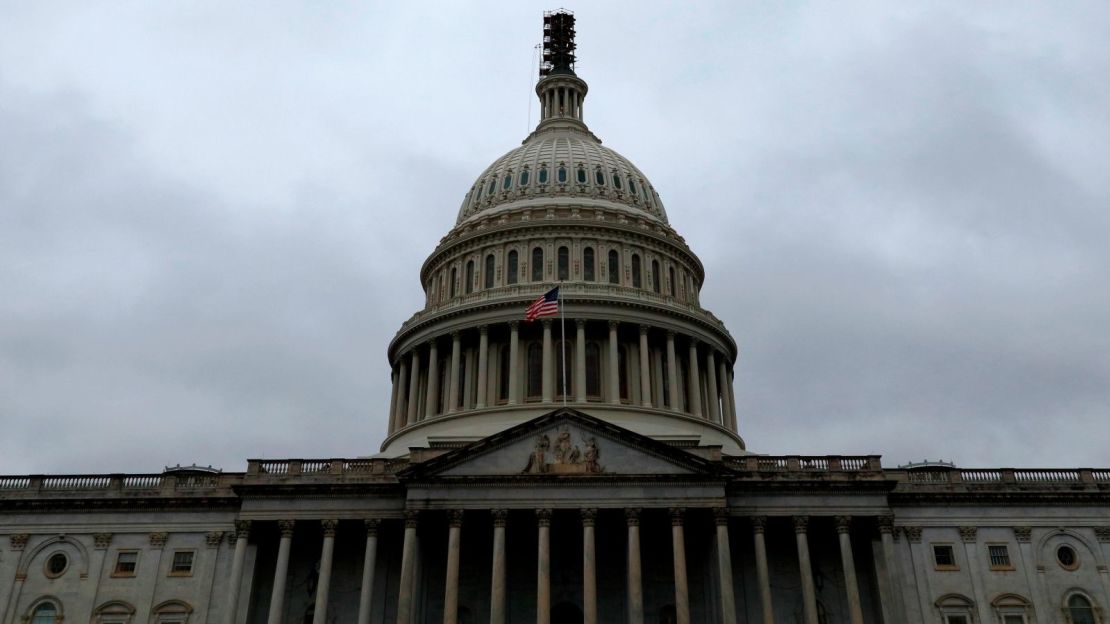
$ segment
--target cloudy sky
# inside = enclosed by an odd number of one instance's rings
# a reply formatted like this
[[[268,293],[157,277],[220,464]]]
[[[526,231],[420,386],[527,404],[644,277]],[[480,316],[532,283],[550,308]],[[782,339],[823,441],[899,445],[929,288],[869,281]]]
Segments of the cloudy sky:
[[[389,390],[385,346],[401,323],[422,304],[417,268],[452,223],[463,194],[487,164],[522,140],[529,128],[533,53],[546,3],[24,2],[0,1],[0,473],[150,471],[193,462],[241,471],[247,457],[328,457],[372,454],[384,436]],[[703,304],[724,320],[741,346],[737,383],[741,428],[751,450],[768,453],[882,453],[886,465],[942,456],[965,466],[1110,466],[1110,112],[1110,4],[1102,2],[728,3],[589,2],[578,8],[579,74],[591,84],[585,111],[591,129],[650,176],[677,227],[706,265]]]

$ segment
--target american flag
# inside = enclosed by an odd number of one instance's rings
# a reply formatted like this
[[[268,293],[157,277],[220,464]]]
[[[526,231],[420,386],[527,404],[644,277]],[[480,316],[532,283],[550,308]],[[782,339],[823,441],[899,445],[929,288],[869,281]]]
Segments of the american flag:
[[[553,316],[558,314],[559,304],[559,287],[555,287],[540,297],[528,306],[525,315],[525,321],[532,321],[540,317]]]

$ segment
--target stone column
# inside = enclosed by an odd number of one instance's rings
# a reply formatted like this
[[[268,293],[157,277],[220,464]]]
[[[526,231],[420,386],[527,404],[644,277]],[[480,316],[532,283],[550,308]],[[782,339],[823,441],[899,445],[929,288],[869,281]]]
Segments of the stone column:
[[[903,618],[905,613],[901,607],[901,591],[897,580],[898,576],[896,572],[897,564],[894,542],[894,515],[885,515],[878,518],[878,524],[880,535],[883,559],[887,584],[887,595],[884,606],[884,612],[887,613],[890,621]]]
[[[446,413],[455,413],[459,404],[460,392],[460,384],[459,373],[461,361],[461,337],[459,332],[457,331],[451,333],[452,341],[452,350],[450,363],[449,380],[449,386],[447,400]]]
[[[619,322],[610,320],[609,326],[609,402],[613,404],[620,404],[621,400],[620,393],[619,348],[617,330]]]
[[[484,325],[479,328],[479,345],[477,371],[477,384],[476,409],[486,408],[487,398],[488,372],[488,353],[489,349],[488,332],[488,326]]]
[[[717,381],[717,371],[713,349],[708,346],[706,360],[706,373],[708,402],[707,409],[707,416],[711,421],[719,424],[723,424],[720,411],[720,400]]]
[[[837,516],[835,519],[845,580],[850,620],[851,624],[863,624],[863,618],[850,536],[850,524],[851,518],[847,516]]]
[[[406,418],[408,401],[408,363],[402,357],[399,367],[399,374],[397,382],[397,397],[396,412],[393,414],[395,421],[394,431],[399,430],[405,427],[407,422]]]
[[[666,335],[667,363],[668,378],[669,408],[673,411],[679,411],[679,407],[680,403],[678,393],[678,377],[674,337],[675,339],[675,335],[673,331],[668,331]]]
[[[596,508],[581,509],[581,515],[583,530],[583,624],[597,624],[597,601],[596,568],[595,535],[594,531],[597,512]]]
[[[542,320],[543,333],[542,348],[542,385],[541,383],[542,395],[541,400],[545,403],[551,403],[553,399],[554,371],[553,362],[553,351],[551,327],[551,319],[546,318]]]
[[[463,517],[463,511],[459,510],[448,511],[449,528],[447,560],[446,569],[446,582],[444,604],[444,615],[443,620],[444,624],[457,624],[458,618],[458,603],[460,556],[460,548],[461,528]]]
[[[292,538],[295,524],[293,520],[279,520],[278,524],[281,534],[268,616],[267,624],[281,624],[284,620],[284,609],[285,591]]]
[[[685,551],[684,530],[683,522],[684,510],[679,508],[671,508],[670,512],[672,527],[672,542],[674,573],[676,620],[677,624],[690,624],[690,616],[688,586]]]
[[[735,430],[731,422],[730,414],[731,408],[731,403],[729,395],[729,379],[726,368],[726,357],[722,353],[722,359],[717,364],[717,373],[719,390],[721,398],[721,408],[720,421],[723,426]]]
[[[648,335],[649,327],[646,325],[640,325],[639,330],[639,353],[640,381],[641,403],[643,407],[652,407],[652,397],[650,375],[649,350]]]
[[[228,600],[225,614],[221,621],[225,624],[235,624],[237,618],[239,597],[242,583],[243,571],[251,523],[249,520],[237,520],[235,524],[236,539],[228,590]]]
[[[316,592],[315,605],[313,615],[313,624],[325,624],[327,620],[328,600],[330,588],[330,581],[333,559],[335,537],[338,521],[334,519],[326,519],[321,521],[323,532],[323,541]]]
[[[398,389],[398,372],[396,366],[391,369],[390,381],[391,379],[391,394],[388,415],[388,424],[389,434],[395,430],[397,425],[396,416],[399,390]]]
[[[702,417],[701,401],[699,365],[698,360],[697,339],[691,337],[689,344],[688,369],[687,382],[689,411],[692,415]]]
[[[519,402],[519,359],[519,321],[510,321],[510,351],[509,356],[510,360],[509,371],[509,393],[508,404],[515,404]]]
[[[586,385],[585,330],[585,319],[576,319],[575,366],[575,374],[576,402],[583,403],[587,402]]]
[[[629,624],[644,624],[643,598],[639,523],[640,509],[636,508],[625,509],[628,532],[627,567],[628,618]]]
[[[716,527],[716,536],[718,559],[718,569],[720,581],[720,598],[723,624],[736,624],[736,611],[733,582],[731,551],[728,528],[730,516],[728,508],[713,508]]]
[[[504,509],[492,510],[494,526],[493,543],[493,556],[490,609],[491,616],[490,624],[506,624],[506,568],[505,533],[508,511]]]
[[[439,374],[438,349],[436,339],[429,340],[429,351],[428,376],[424,418],[430,418],[436,415],[438,406],[439,390]]]
[[[538,529],[537,536],[538,547],[537,558],[537,596],[536,603],[537,607],[536,624],[551,624],[550,616],[551,608],[550,565],[550,528],[552,509],[536,509]]]
[[[773,612],[773,602],[770,585],[768,561],[765,540],[766,516],[755,516],[750,519],[753,530],[757,577],[762,615],[761,624],[775,624]]]
[[[371,615],[375,568],[376,564],[377,536],[381,520],[368,518],[365,522],[366,532],[366,541],[360,595],[358,618],[358,624],[369,624]]]
[[[418,397],[420,370],[420,359],[418,347],[413,347],[411,358],[407,413],[407,424],[411,425],[415,423],[417,418]]]
[[[405,526],[397,604],[397,624],[412,624],[413,600],[416,561],[415,557],[418,519],[418,512],[414,510],[405,510]]]
[[[796,537],[800,575],[801,579],[805,624],[819,624],[817,616],[816,596],[808,545],[807,533],[809,520],[808,516],[794,516],[793,521]]]
[[[727,385],[729,406],[729,421],[733,430],[738,432],[738,427],[736,407],[733,378],[734,376],[734,372],[730,370],[729,373],[729,380]]]

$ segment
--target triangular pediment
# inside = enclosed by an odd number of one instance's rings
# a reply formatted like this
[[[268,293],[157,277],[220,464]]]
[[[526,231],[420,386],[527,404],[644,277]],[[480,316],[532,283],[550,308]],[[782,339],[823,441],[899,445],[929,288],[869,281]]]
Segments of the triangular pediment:
[[[552,478],[649,475],[654,476],[670,476],[721,475],[724,468],[701,457],[612,424],[576,410],[564,407],[407,469],[401,478],[523,476],[539,478]]]

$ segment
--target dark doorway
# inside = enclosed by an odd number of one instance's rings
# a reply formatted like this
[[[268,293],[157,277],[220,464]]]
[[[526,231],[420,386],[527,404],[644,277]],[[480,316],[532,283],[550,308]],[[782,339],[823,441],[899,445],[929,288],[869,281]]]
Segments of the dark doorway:
[[[574,604],[566,602],[562,602],[554,606],[551,610],[551,622],[561,624],[583,624],[583,612]]]

